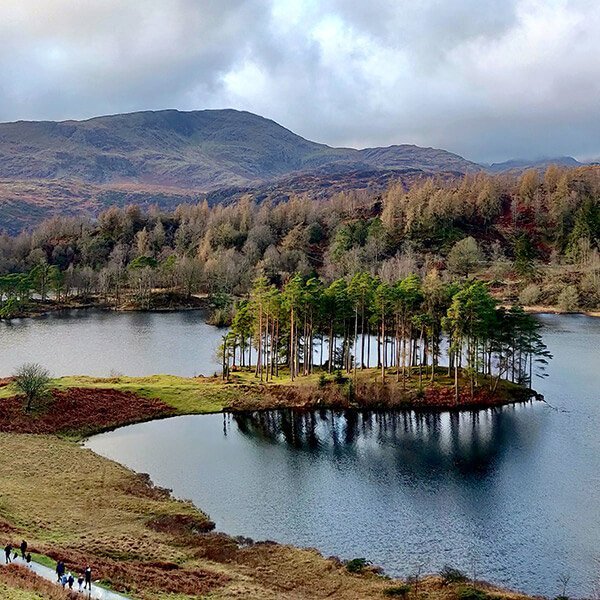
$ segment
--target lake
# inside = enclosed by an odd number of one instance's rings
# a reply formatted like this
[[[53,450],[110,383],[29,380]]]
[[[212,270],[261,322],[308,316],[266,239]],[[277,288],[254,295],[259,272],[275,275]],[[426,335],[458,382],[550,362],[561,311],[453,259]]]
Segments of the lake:
[[[97,376],[123,375],[140,376],[162,373],[185,376],[210,375],[222,368],[215,352],[225,331],[205,323],[206,313],[198,310],[170,312],[120,312],[92,309],[80,309],[53,313],[36,318],[16,319],[0,322],[0,376],[9,376],[24,362],[36,362],[42,364],[55,376],[82,374]]]
[[[120,312],[96,309],[74,309],[55,312],[38,317],[0,321],[0,377],[12,375],[18,367],[27,362],[41,363],[55,376],[83,374],[101,377],[117,375],[142,376],[160,373],[184,376],[211,375],[221,371],[221,361],[216,355],[226,329],[214,327],[206,323],[207,311],[200,310],[165,312]],[[372,336],[366,343],[363,362],[367,364],[367,353],[373,367],[377,360],[377,338]],[[319,344],[315,343],[314,362],[319,365],[322,358],[327,358],[328,345],[325,339],[322,352]],[[387,347],[388,361],[393,363],[392,348]]]
[[[556,596],[559,592],[558,576],[563,572],[572,575],[567,591],[573,596],[590,596],[595,575],[594,557],[600,557],[600,320],[586,317],[542,315],[544,338],[555,357],[549,368],[550,377],[534,384],[550,404],[536,403],[470,413],[415,414],[411,412],[379,414],[271,412],[246,416],[216,415],[181,417],[131,426],[91,438],[86,444],[97,452],[150,475],[157,484],[172,488],[178,497],[190,498],[216,521],[218,528],[231,534],[311,546],[344,558],[366,556],[391,574],[408,575],[421,563],[424,571],[437,571],[446,563],[492,581],[532,593]],[[90,310],[0,324],[0,374],[7,375],[27,359],[43,363],[57,375],[77,373],[143,375],[158,372],[180,374],[211,373],[219,367],[213,353],[223,332],[204,323],[202,313],[115,313]]]

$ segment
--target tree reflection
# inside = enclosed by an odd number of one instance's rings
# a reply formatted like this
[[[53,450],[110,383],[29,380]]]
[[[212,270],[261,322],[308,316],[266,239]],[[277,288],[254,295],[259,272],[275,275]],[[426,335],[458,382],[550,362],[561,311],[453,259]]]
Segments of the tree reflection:
[[[527,420],[518,418],[518,411],[524,407],[505,407],[472,412],[423,413],[411,411],[383,412],[335,411],[331,410],[305,411],[281,410],[236,414],[231,417],[241,433],[261,443],[274,444],[285,444],[295,449],[323,456],[342,456],[360,461],[367,460],[371,469],[388,469],[392,464],[401,471],[416,474],[452,473],[466,477],[484,477],[496,468],[502,457],[515,441],[519,440],[520,448],[526,448],[534,443],[535,428],[528,425]]]

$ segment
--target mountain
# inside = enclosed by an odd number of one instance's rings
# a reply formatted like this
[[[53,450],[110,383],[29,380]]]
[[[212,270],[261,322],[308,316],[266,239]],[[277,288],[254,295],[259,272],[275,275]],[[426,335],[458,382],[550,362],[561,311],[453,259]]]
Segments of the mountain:
[[[523,171],[531,168],[536,169],[545,170],[548,166],[553,165],[564,167],[574,167],[583,166],[584,164],[569,156],[562,156],[558,157],[543,157],[535,159],[513,159],[498,163],[493,163],[486,168],[493,173],[512,171]]]
[[[407,145],[363,149],[335,148],[304,139],[271,120],[250,113],[227,109],[184,112],[173,110],[150,111],[99,117],[83,121],[39,122],[22,121],[0,124],[0,178],[7,180],[73,180],[95,184],[114,184],[128,183],[168,186],[207,191],[229,186],[243,186],[261,184],[294,173],[321,169],[362,170],[418,169],[428,172],[450,171],[460,173],[481,169],[478,165],[447,151]]]

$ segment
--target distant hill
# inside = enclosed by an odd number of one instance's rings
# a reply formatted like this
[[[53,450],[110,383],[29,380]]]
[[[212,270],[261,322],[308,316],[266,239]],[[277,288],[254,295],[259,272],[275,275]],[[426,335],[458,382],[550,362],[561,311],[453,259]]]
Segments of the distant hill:
[[[26,229],[54,216],[67,217],[94,217],[111,206],[125,206],[132,203],[146,209],[155,205],[164,210],[172,210],[180,204],[196,203],[206,195],[179,188],[152,186],[143,186],[135,184],[102,185],[83,183],[71,180],[42,180],[36,179],[20,180],[0,179],[0,232],[5,231],[14,234]]]
[[[486,168],[492,172],[521,171],[533,168],[536,169],[545,169],[551,165],[555,165],[565,167],[574,167],[583,166],[584,164],[569,156],[562,156],[558,157],[545,157],[534,159],[513,159],[498,163],[493,163]]]
[[[462,173],[481,169],[478,165],[447,151],[407,145],[363,149],[334,148],[304,139],[271,120],[250,113],[233,110],[206,110],[189,112],[162,110],[98,117],[83,121],[41,122],[17,122],[0,124],[0,178],[7,180],[75,180],[92,184],[123,183],[169,186],[208,191],[224,187],[261,184],[292,173],[325,168],[357,170],[418,169],[429,172],[449,171]]]

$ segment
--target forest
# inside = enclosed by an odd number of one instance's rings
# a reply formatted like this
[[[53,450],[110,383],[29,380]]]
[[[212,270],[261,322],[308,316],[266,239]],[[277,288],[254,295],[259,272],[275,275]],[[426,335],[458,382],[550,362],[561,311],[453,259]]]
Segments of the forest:
[[[223,378],[227,379],[232,369],[255,366],[255,375],[265,382],[279,376],[280,365],[285,367],[292,379],[300,375],[310,375],[315,367],[325,367],[328,372],[349,373],[376,365],[380,370],[382,384],[390,373],[398,383],[418,375],[419,386],[434,381],[442,363],[446,362],[448,375],[454,374],[455,401],[459,398],[459,373],[468,379],[472,397],[482,375],[488,381],[490,392],[495,392],[501,378],[531,387],[533,374],[543,376],[550,355],[539,334],[540,324],[520,307],[499,308],[484,282],[472,279],[463,283],[445,283],[434,269],[422,280],[414,274],[390,283],[364,272],[357,273],[348,281],[342,278],[327,285],[319,278],[307,278],[296,273],[280,290],[263,276],[255,281],[248,298],[237,302],[232,327],[221,344]],[[372,356],[372,338],[377,338]],[[449,360],[440,361],[445,352]]]
[[[297,274],[305,279],[318,278],[325,285],[365,273],[390,286],[412,274],[424,281],[434,271],[444,283],[463,282],[475,277],[486,282],[490,292],[500,303],[556,307],[564,311],[589,310],[600,308],[600,169],[593,167],[566,169],[552,166],[544,173],[532,170],[516,175],[473,174],[458,178],[423,177],[408,187],[394,182],[382,193],[365,189],[337,193],[319,200],[307,194],[260,202],[248,195],[229,205],[181,205],[167,214],[156,209],[145,212],[135,205],[105,210],[96,220],[73,218],[50,219],[33,230],[14,236],[0,235],[0,318],[21,314],[31,303],[47,301],[65,305],[77,298],[119,308],[127,302],[138,308],[153,308],[152,299],[158,290],[186,298],[209,296],[216,308],[216,322],[231,322],[235,298],[247,297],[259,276],[280,289]]]

